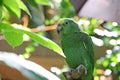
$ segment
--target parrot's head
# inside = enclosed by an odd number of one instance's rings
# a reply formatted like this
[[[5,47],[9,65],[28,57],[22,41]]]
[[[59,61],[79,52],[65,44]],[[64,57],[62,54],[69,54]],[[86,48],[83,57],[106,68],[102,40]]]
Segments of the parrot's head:
[[[72,19],[64,18],[65,19],[61,19],[58,24],[57,28],[57,32],[60,33],[65,34],[69,34],[77,32],[81,31],[80,30],[77,23],[73,20]]]

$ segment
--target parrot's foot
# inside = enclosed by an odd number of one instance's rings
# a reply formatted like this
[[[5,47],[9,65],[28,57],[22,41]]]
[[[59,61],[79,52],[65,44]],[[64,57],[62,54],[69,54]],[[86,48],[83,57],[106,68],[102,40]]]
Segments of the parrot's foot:
[[[70,71],[66,72],[64,72],[64,76],[65,76],[67,80],[72,80],[76,79],[80,80],[78,79],[82,80],[80,79],[85,75],[87,75],[87,69],[84,65],[80,64],[76,69],[72,68],[71,67]]]
[[[84,72],[86,76],[87,73],[87,70],[85,66],[81,64],[76,68],[78,71],[78,73],[83,74]]]
[[[85,66],[81,64],[75,69],[71,68],[70,72],[69,72],[71,77],[74,79],[78,79],[82,77],[82,76],[87,74],[87,70]]]

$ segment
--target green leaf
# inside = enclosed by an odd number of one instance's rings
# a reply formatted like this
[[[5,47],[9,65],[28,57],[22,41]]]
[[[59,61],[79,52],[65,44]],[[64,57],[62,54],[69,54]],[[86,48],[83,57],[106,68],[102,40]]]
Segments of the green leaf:
[[[17,28],[11,27],[11,26],[6,24],[0,23],[0,32],[4,32],[2,33],[7,32],[9,32],[7,31],[12,32],[16,34],[17,32],[17,36],[14,36],[16,39],[15,40],[19,39],[20,38],[17,38],[15,37],[20,37],[21,38],[23,36],[21,35],[19,34],[26,34],[33,40],[37,42],[43,46],[48,48],[56,52],[62,56],[65,57],[62,50],[56,43],[49,39],[44,37],[45,36],[38,35],[34,33],[20,29],[15,29]],[[8,41],[10,42],[10,44],[14,43],[11,41],[13,40]],[[11,37],[8,37],[11,38],[12,38],[12,35],[14,34],[10,34]],[[8,33],[4,35],[10,35]],[[19,42],[20,45],[22,43],[20,42],[21,40]],[[8,38],[6,40],[10,40]],[[17,45],[18,45],[18,44],[17,43]]]
[[[21,32],[23,32],[29,36],[30,36],[31,39],[37,42],[43,46],[48,48],[56,52],[62,56],[65,57],[62,50],[56,43],[49,39],[43,36],[35,34],[36,33],[28,32],[30,31],[21,30]]]
[[[35,0],[36,2],[41,4],[44,5],[50,5],[49,0]]]
[[[4,7],[5,6],[8,10],[8,11],[18,18],[20,18],[20,9],[16,1],[17,0],[3,0]]]
[[[23,33],[20,32],[16,29],[11,26],[6,24],[0,23],[0,32],[2,32],[3,33],[6,40],[12,47],[20,46],[18,45],[22,44],[23,40]]]
[[[16,0],[17,3],[20,9],[24,10],[27,14],[31,16],[31,15],[28,9],[24,3],[20,0]]]
[[[9,31],[11,32],[4,32],[4,35],[7,42],[13,47],[19,46],[20,45],[23,43],[23,34],[13,31],[14,32]]]

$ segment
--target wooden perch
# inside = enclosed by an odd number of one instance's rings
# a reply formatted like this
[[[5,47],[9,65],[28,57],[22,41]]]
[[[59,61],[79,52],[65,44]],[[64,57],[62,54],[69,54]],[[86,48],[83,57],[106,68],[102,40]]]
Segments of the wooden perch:
[[[46,31],[55,30],[57,26],[55,23],[54,25],[48,26],[46,26],[40,29],[38,28],[34,28],[30,29],[32,33],[33,32]]]
[[[30,29],[31,32],[33,32],[46,31],[55,30],[57,26],[57,24],[56,24],[49,26],[45,26],[42,28],[38,28],[38,27]],[[27,15],[24,15],[21,19],[23,23],[22,25],[25,27],[28,27],[29,21],[29,19]]]

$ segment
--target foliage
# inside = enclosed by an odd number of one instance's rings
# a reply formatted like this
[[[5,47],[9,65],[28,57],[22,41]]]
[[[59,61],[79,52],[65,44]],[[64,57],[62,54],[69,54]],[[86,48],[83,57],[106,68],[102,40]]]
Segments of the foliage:
[[[25,30],[19,29],[17,29],[13,27],[6,24],[1,23],[0,26],[0,31],[3,35],[4,33],[5,38],[12,47],[15,47],[19,45],[23,42],[23,35],[26,34],[32,39],[42,45],[50,49],[51,49],[56,52],[62,55],[63,56],[61,48],[56,44],[52,41],[44,37],[31,32]]]
[[[26,34],[30,36],[28,37],[30,37],[34,40],[42,45],[47,47],[53,50],[58,53],[62,53],[62,51],[60,47],[52,41],[42,36],[38,36],[37,34],[32,33],[27,30],[23,30],[19,28],[23,28],[21,26],[17,25],[14,27],[18,26],[19,29],[12,27],[12,25],[10,24],[5,24],[2,19],[4,19],[4,15],[2,15],[3,14],[5,13],[3,12],[1,12],[1,14],[2,18],[1,16],[0,30],[0,33],[3,34],[4,34],[6,41],[13,47],[19,46],[19,45],[23,43],[23,35]],[[5,8],[16,17],[19,18],[20,18],[20,9],[24,10],[27,14],[31,16],[29,11],[28,10],[28,9],[25,5],[21,0],[13,0],[9,1],[5,0],[1,0],[2,3],[1,4],[2,7],[1,7],[3,10],[1,11],[4,11],[4,9]],[[32,2],[37,3],[35,4],[39,3],[47,5],[49,5],[49,2],[46,0],[36,0],[34,1],[30,0],[30,1],[28,0],[29,3],[33,5]],[[14,6],[13,4],[14,2]]]
[[[27,37],[31,39],[31,43],[25,48],[25,51],[23,55],[25,57],[29,57],[32,51],[33,52],[34,51],[36,43],[46,47],[50,49],[63,56],[64,56],[62,51],[61,49],[56,43],[42,35],[38,33],[34,33],[30,31],[30,28],[34,23],[30,23],[33,22],[32,21],[36,23],[34,24],[39,26],[40,30],[42,28],[41,25],[51,25],[56,24],[57,21],[61,18],[66,18],[64,17],[70,18],[76,16],[76,14],[72,6],[69,1],[70,0],[51,0],[53,1],[45,0],[9,0],[11,1],[5,0],[0,0],[0,34],[3,34],[5,39],[13,48],[18,46],[22,44],[24,41],[25,35],[27,35]],[[75,18],[75,19],[80,26],[81,29],[85,32],[92,36],[93,43],[97,46],[108,46],[112,49],[106,51],[106,55],[96,61],[95,70],[94,76],[100,76],[98,77],[105,75],[103,76],[108,76],[119,75],[120,71],[119,68],[120,60],[119,62],[120,50],[120,25],[117,24],[119,23],[113,22],[108,22],[103,20],[99,20],[94,18],[90,18],[83,17],[79,18]],[[30,17],[30,21],[28,28],[26,28],[22,25],[17,24],[15,25],[14,26],[12,22],[11,24],[11,15],[15,17],[19,20],[21,19],[22,13],[23,12],[25,12]],[[33,10],[32,12],[29,11],[31,7],[37,9],[38,11],[40,7],[39,4],[41,5],[43,10],[42,10],[38,12],[42,12],[44,14],[44,20],[36,18],[34,19],[35,14],[32,14]],[[109,75],[104,73],[107,71],[111,71]],[[43,24],[39,25],[38,24],[36,24],[41,22]],[[40,14],[40,18],[42,16],[43,18],[43,15]],[[120,76],[118,76],[117,79],[118,80],[118,79]],[[42,34],[44,34],[43,31]],[[49,14],[46,13],[48,12]],[[46,8],[47,6],[47,10]],[[101,71],[102,69],[102,73]]]
[[[55,43],[51,40],[47,38],[42,35],[39,35],[35,33],[30,32],[29,29],[25,28],[21,25],[15,24],[17,25],[12,25],[12,23],[8,20],[10,20],[10,17],[7,18],[9,18],[7,21],[6,15],[10,16],[11,14],[19,19],[20,19],[21,15],[21,8],[24,11],[31,17],[31,15],[26,5],[20,0],[13,0],[9,1],[5,0],[0,0],[0,9],[1,7],[0,14],[0,34],[3,34],[5,39],[13,48],[22,44],[24,40],[24,35],[27,34],[31,39],[40,44],[50,49],[63,56],[63,53],[61,48]],[[49,5],[49,2],[46,0],[28,0],[28,3],[35,6],[39,3],[41,3],[43,5]],[[47,80],[47,77],[42,78],[44,77],[40,75],[36,75],[36,74],[35,75],[36,71],[30,71],[30,69],[27,75],[29,74],[33,76],[32,78],[35,78],[33,79],[38,80],[38,78],[43,80]],[[1,60],[3,59],[0,60],[1,61],[5,62],[10,63],[5,60],[7,59],[5,59]],[[19,63],[15,64],[17,65],[16,67],[20,65]],[[25,68],[23,69],[28,71],[28,68]],[[9,64],[9,66],[13,66],[10,64]],[[42,75],[44,74],[46,73],[42,73]],[[12,59],[7,58],[10,60]],[[34,4],[31,3],[34,2]],[[49,73],[48,73],[49,75],[51,74]],[[21,72],[23,71],[22,69]],[[28,51],[27,49],[26,51]],[[23,66],[22,64],[21,66]],[[35,77],[36,76],[36,79]]]
[[[1,0],[1,6],[0,4],[1,8],[1,16],[5,17],[3,16],[5,16],[4,13],[5,8],[6,9],[11,13],[18,18],[20,18],[20,13],[21,13],[20,9],[24,10],[26,13],[30,15],[30,13],[26,6],[25,5],[21,0],[10,0],[12,1],[5,0]]]
[[[120,66],[120,59],[119,61],[120,57],[120,46],[115,46],[112,50],[108,50],[106,51],[106,55],[103,57],[102,57],[96,61],[95,71],[94,75],[97,77],[102,77],[100,76],[109,77],[111,79],[115,80],[119,80],[120,79],[119,72],[120,74],[120,69],[119,64]]]

